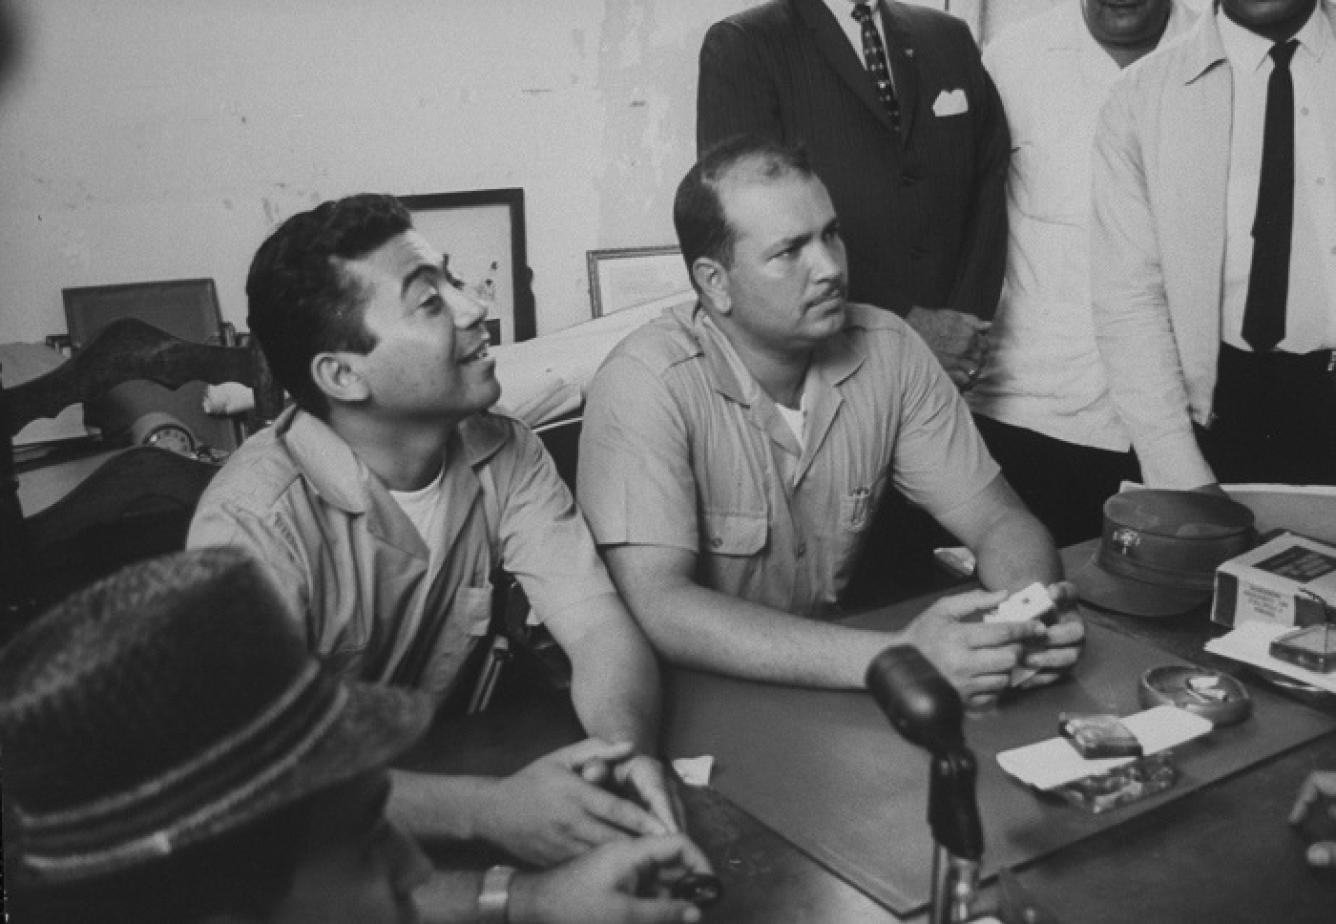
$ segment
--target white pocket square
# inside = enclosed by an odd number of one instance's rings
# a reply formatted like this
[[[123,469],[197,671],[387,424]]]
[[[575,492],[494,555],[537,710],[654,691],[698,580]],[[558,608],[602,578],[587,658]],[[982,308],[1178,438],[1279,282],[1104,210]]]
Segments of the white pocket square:
[[[944,90],[940,92],[933,104],[934,115],[940,118],[962,114],[969,111],[968,99],[963,89],[958,88],[948,91]]]

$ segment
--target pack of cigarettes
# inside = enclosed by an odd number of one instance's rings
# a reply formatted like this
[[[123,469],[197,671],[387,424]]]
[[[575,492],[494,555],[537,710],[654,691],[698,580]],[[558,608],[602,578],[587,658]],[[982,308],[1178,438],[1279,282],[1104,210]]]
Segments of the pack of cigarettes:
[[[1281,532],[1252,550],[1228,560],[1217,567],[1212,621],[1230,627],[1249,621],[1259,621],[1282,626],[1306,626],[1336,619],[1336,566],[1336,546],[1288,532]]]

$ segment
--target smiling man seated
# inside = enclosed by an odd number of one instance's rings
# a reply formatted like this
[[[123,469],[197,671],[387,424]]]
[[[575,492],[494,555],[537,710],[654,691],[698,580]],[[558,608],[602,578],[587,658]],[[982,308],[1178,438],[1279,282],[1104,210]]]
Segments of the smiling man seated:
[[[515,419],[487,411],[500,397],[483,325],[486,312],[447,271],[447,260],[412,227],[409,213],[390,195],[357,195],[318,206],[286,220],[257,251],[248,277],[249,327],[295,406],[235,452],[199,503],[188,545],[239,545],[272,570],[315,654],[352,678],[422,690],[442,702],[458,690],[466,661],[489,629],[492,569],[501,564],[516,577],[572,663],[572,699],[587,732],[603,740],[552,755],[505,779],[396,773],[390,812],[418,835],[487,840],[534,864],[556,863],[616,837],[677,831],[676,803],[661,763],[652,757],[658,724],[659,676],[653,653],[600,564],[583,519],[538,439]],[[590,762],[611,766],[623,798],[587,781]]]
[[[10,918],[23,924],[71,924],[94,921],[145,924],[381,924],[419,921],[416,897],[432,870],[416,846],[384,818],[389,785],[385,764],[414,742],[430,721],[433,703],[424,694],[344,681],[310,655],[279,593],[263,570],[239,550],[212,549],[176,554],[132,566],[64,601],[0,653],[0,744],[4,751],[6,883]],[[680,835],[611,843],[551,872],[516,874],[499,909],[481,905],[479,872],[439,873],[428,920],[537,922],[697,920],[694,907],[656,895],[677,875],[706,868],[700,854]]]

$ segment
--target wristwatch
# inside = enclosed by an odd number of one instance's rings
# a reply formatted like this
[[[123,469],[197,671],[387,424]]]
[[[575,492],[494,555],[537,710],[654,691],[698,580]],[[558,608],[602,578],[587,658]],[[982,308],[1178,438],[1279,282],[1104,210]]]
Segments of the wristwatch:
[[[513,866],[497,865],[485,870],[478,898],[478,924],[507,924],[508,918],[509,886],[516,872]]]

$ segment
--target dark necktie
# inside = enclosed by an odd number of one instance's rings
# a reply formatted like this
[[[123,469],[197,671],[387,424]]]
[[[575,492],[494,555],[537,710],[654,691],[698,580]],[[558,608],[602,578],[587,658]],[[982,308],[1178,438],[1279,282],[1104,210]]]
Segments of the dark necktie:
[[[879,34],[872,19],[872,12],[867,2],[855,2],[852,15],[860,23],[864,56],[868,71],[873,79],[878,96],[887,112],[893,127],[899,132],[900,126],[900,110],[893,87],[885,51]]]
[[[1294,168],[1294,122],[1293,83],[1289,65],[1298,45],[1295,39],[1271,48],[1274,67],[1268,81],[1262,156],[1257,207],[1253,228],[1253,251],[1242,331],[1243,337],[1256,352],[1271,350],[1284,336],[1293,218]]]

